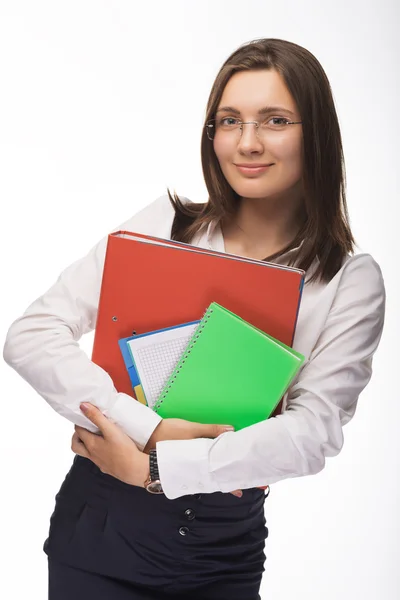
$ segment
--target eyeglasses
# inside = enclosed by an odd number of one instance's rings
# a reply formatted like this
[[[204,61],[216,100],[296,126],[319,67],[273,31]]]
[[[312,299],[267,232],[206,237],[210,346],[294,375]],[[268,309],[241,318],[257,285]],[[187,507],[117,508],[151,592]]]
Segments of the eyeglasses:
[[[284,131],[287,125],[301,124],[303,121],[290,121],[286,118],[282,117],[271,117],[263,122],[254,121],[244,122],[236,118],[230,117],[224,117],[217,119],[212,119],[206,122],[206,129],[207,135],[210,140],[214,140],[216,135],[219,134],[228,135],[240,131],[240,137],[242,134],[244,124],[254,124],[256,127],[256,132],[258,137],[263,136],[270,131]]]

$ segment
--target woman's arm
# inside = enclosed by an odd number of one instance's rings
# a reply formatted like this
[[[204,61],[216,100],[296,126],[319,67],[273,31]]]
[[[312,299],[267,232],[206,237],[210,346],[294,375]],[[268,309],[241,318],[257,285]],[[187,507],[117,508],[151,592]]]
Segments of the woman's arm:
[[[338,284],[332,306],[313,350],[297,381],[289,391],[286,410],[280,415],[233,433],[226,433],[215,440],[162,441],[157,443],[159,474],[167,497],[171,499],[187,494],[243,489],[277,482],[286,478],[315,474],[323,469],[326,457],[338,455],[343,445],[343,427],[354,415],[359,395],[370,379],[372,371],[372,357],[379,343],[384,322],[385,296],[384,284],[379,266],[369,255],[362,255],[348,261],[338,276]]]
[[[82,413],[79,407],[82,402],[89,402],[96,406],[136,442],[139,447],[143,448],[161,419],[155,412],[125,394],[117,392],[109,375],[101,368],[92,362],[80,348],[78,342],[82,335],[95,328],[107,240],[106,236],[85,257],[75,262],[62,272],[56,283],[44,294],[30,305],[23,315],[14,322],[9,329],[4,348],[4,359],[12,367],[60,414],[72,422],[93,431],[98,430]],[[173,209],[168,197],[163,196],[114,230],[125,229],[168,237],[173,218]]]

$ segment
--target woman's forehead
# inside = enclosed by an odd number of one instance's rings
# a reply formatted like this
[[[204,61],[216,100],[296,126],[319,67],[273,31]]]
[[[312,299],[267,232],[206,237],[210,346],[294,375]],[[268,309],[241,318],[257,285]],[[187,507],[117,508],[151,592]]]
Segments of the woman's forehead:
[[[234,74],[229,80],[225,87],[220,101],[217,108],[219,110],[223,107],[230,107],[240,111],[265,112],[265,107],[280,107],[286,109],[294,114],[296,110],[296,105],[281,75],[275,70],[264,69],[258,70],[242,71]]]

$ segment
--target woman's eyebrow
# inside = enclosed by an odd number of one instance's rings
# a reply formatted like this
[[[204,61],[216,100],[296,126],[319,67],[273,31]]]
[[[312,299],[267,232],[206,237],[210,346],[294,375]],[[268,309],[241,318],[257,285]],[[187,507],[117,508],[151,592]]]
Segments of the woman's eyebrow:
[[[263,115],[272,112],[284,112],[289,114],[293,116],[294,114],[293,112],[283,107],[275,106],[266,106],[262,108],[258,111],[258,115]],[[235,114],[240,115],[240,111],[230,106],[225,106],[217,109],[216,113],[221,112],[230,112]]]

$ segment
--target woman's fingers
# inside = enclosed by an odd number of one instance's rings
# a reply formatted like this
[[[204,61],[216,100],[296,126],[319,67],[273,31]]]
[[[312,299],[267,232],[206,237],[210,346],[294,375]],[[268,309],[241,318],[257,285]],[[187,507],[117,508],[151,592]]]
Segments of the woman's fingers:
[[[114,435],[116,431],[116,426],[107,419],[97,407],[89,403],[83,403],[79,406],[84,415],[95,425],[96,425],[104,438]]]
[[[220,435],[229,431],[234,431],[234,427],[230,425],[206,424],[197,423],[193,423],[193,427],[195,431],[195,437],[199,438],[203,437],[208,438],[215,438]]]
[[[168,440],[184,440],[200,438],[215,438],[227,431],[233,431],[234,427],[227,425],[204,424],[177,418],[164,418],[156,427],[148,441],[144,449],[145,454],[149,452],[151,448],[156,448],[156,442]]]
[[[76,431],[73,435],[71,445],[71,449],[74,453],[86,458],[90,459],[90,455],[87,449],[82,441],[79,436],[77,432]]]

